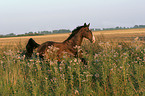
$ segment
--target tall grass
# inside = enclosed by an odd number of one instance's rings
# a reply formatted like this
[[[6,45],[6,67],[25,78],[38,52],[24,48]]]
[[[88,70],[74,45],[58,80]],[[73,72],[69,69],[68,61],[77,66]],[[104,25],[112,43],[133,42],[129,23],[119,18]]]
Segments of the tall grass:
[[[33,95],[38,96],[49,95],[60,96],[58,95],[66,96],[77,95],[75,96],[81,95],[90,96],[88,95],[97,96],[113,96],[111,95],[118,96],[145,96],[145,44],[141,42],[135,41],[131,41],[127,42],[123,41],[120,42],[106,41],[100,38],[96,42],[95,44],[91,44],[87,42],[83,44],[82,48],[85,52],[83,54],[87,61],[88,61],[88,65],[83,65],[79,58],[66,58],[60,63],[57,62],[57,60],[47,60],[42,61],[38,58],[33,58],[29,60],[25,60],[23,55],[21,57],[22,51],[22,47],[19,43],[17,48],[13,48],[10,50],[7,50],[11,48],[5,48],[1,50],[0,59],[0,95],[4,96],[11,95],[21,96],[22,95]]]

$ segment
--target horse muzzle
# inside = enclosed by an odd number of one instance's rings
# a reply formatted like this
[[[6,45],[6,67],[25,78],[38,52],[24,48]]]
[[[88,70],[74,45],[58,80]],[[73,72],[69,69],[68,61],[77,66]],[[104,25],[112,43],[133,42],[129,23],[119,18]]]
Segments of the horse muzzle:
[[[92,43],[95,43],[95,39],[94,34],[92,38]]]

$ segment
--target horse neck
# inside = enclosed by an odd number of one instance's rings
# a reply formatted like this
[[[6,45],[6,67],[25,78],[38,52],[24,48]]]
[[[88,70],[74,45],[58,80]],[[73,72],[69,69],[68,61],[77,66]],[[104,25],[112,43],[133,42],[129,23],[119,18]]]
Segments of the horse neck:
[[[77,45],[77,46],[81,46],[82,40],[83,40],[83,36],[82,36],[81,32],[79,32],[77,33],[69,39],[65,40],[63,43],[67,44],[68,46],[73,47]]]

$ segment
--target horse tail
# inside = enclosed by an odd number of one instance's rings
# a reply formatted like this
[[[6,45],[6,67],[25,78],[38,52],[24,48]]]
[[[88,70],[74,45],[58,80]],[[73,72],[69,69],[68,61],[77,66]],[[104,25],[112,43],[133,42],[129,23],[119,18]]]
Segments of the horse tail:
[[[31,38],[30,38],[26,46],[26,53],[25,54],[26,58],[31,58],[32,54],[33,54],[33,50],[40,46],[41,45],[37,43]]]

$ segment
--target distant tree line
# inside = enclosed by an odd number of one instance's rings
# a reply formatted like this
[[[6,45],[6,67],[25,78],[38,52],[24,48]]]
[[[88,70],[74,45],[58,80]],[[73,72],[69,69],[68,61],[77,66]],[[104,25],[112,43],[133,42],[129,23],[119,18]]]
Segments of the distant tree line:
[[[8,34],[4,35],[0,35],[0,38],[5,37],[12,37],[25,36],[35,36],[39,35],[52,34],[64,33],[68,33],[72,32],[68,29],[60,29],[60,30],[46,31],[30,32],[23,34],[19,34],[17,35],[13,33]],[[136,25],[133,27],[120,27],[118,26],[114,28],[101,28],[103,29],[99,28],[91,28],[92,31],[96,31],[109,30],[113,30],[126,29],[140,28],[145,28],[145,25]]]
[[[39,35],[52,34],[64,33],[68,33],[72,32],[68,29],[62,29],[58,30],[48,31],[44,31],[32,32],[25,33],[25,35]]]
[[[145,25],[136,25],[133,27],[120,27],[118,26],[114,28],[101,28],[103,29],[97,28],[98,29],[94,28],[91,28],[92,31],[96,31],[105,30],[115,30],[124,29],[128,29],[141,28],[145,28]]]
[[[13,33],[8,34],[4,35],[0,35],[0,38],[5,37],[12,37],[25,36],[35,36],[39,35],[52,34],[66,33],[68,33],[72,32],[68,29],[60,29],[60,30],[46,31],[30,32],[23,34],[19,34],[17,35]]]

